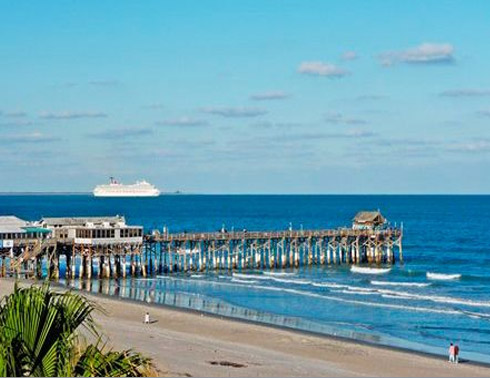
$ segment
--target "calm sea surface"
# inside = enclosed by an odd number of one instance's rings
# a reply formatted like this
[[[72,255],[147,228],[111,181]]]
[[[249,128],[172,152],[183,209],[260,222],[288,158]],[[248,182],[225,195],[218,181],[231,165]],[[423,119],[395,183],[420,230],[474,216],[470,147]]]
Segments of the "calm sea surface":
[[[59,196],[10,196],[0,196],[0,214],[13,214],[28,220],[36,220],[44,216],[78,216],[125,215],[128,223],[144,225],[147,231],[167,226],[170,232],[185,231],[217,231],[224,224],[227,229],[270,230],[286,229],[291,221],[294,228],[333,228],[349,225],[356,212],[365,209],[379,209],[393,223],[404,224],[404,266],[398,264],[385,274],[363,274],[351,272],[348,266],[324,266],[282,271],[176,275],[114,281],[71,282],[76,287],[145,301],[195,309],[284,326],[349,337],[381,344],[394,345],[443,354],[450,341],[459,343],[464,358],[490,362],[490,196],[225,196],[171,195],[145,199],[103,199],[85,195]],[[436,281],[430,273],[443,274]]]

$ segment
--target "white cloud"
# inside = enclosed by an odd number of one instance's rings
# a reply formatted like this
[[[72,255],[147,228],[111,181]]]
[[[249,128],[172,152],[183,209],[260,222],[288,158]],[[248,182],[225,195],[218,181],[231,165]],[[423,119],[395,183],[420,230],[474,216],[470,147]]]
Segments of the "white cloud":
[[[479,140],[481,141],[476,141],[458,144],[456,144],[449,146],[449,150],[459,152],[475,153],[486,152],[490,152],[490,141],[486,140]]]
[[[490,90],[485,89],[463,88],[465,89],[461,89],[447,90],[440,93],[440,96],[447,97],[481,97],[490,96]]]
[[[91,118],[103,118],[107,117],[107,114],[102,112],[80,112],[64,111],[62,112],[41,112],[39,117],[45,119],[70,119]]]
[[[376,135],[378,135],[377,134],[371,131],[366,130],[354,129],[350,129],[352,130],[348,130],[345,134],[346,137],[355,138],[361,138],[372,137]]]
[[[29,126],[35,124],[31,121],[24,120],[18,119],[14,119],[16,120],[10,120],[6,122],[2,122],[0,123],[0,127],[16,127]]]
[[[284,140],[282,141],[291,140],[313,140],[336,139],[357,139],[373,137],[377,135],[376,133],[367,130],[351,129],[341,133],[313,133],[291,134],[281,135],[276,137],[275,140]]]
[[[440,63],[447,63],[454,60],[454,47],[448,43],[439,44],[435,43],[424,43],[416,47],[398,51],[390,51],[380,54],[379,57],[381,64],[385,66],[390,66],[400,62],[404,63],[417,64]]]
[[[157,125],[170,126],[202,126],[207,125],[207,122],[203,120],[187,117],[179,117],[181,118],[162,120],[164,121],[157,121],[156,123]]]
[[[282,91],[268,91],[270,92],[266,92],[254,94],[250,96],[250,99],[258,101],[269,100],[279,100],[287,98],[291,96],[289,94]]]
[[[56,141],[60,138],[48,136],[41,133],[42,132],[35,131],[35,132],[24,134],[16,134],[6,135],[2,136],[2,142],[11,143],[38,143]]]
[[[340,113],[329,113],[325,118],[325,122],[333,124],[342,124],[355,125],[366,124],[367,122],[363,119],[347,117]]]
[[[376,141],[375,143],[380,146],[387,147],[394,147],[398,148],[410,146],[413,147],[418,147],[431,148],[441,144],[441,142],[436,140],[425,139],[403,138],[384,138]]]
[[[250,107],[208,107],[201,110],[204,112],[210,114],[219,115],[228,118],[244,118],[255,117],[267,114],[269,112],[265,109]]]
[[[252,127],[266,129],[273,128],[288,129],[296,127],[301,127],[302,125],[301,123],[297,122],[281,122],[261,121],[263,122],[258,122],[251,124]]]
[[[341,57],[343,59],[341,60],[349,61],[354,60],[358,58],[358,54],[354,51],[347,51],[343,53]]]
[[[322,76],[335,78],[336,77],[342,77],[350,73],[346,70],[333,64],[317,61],[311,61],[309,62],[302,62],[299,67],[298,70],[299,73],[311,75],[316,76]]]
[[[92,138],[109,139],[123,139],[129,137],[136,137],[149,135],[153,133],[153,130],[150,128],[119,128],[115,129],[111,129],[95,133],[89,134],[87,135]]]
[[[6,112],[3,114],[5,117],[14,118],[18,118],[27,116],[27,113],[23,111],[9,111],[11,112]]]

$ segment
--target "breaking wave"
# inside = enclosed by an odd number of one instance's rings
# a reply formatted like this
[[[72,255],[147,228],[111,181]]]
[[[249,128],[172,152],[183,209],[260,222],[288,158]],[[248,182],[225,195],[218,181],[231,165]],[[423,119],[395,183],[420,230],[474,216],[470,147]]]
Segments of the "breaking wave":
[[[354,304],[373,307],[388,308],[411,311],[437,313],[451,315],[466,315],[463,311],[458,310],[442,309],[424,307],[410,306],[395,304],[384,303],[354,300],[325,295],[294,289],[273,287],[258,285],[246,285],[247,287],[258,290],[263,290],[280,292],[284,292],[297,295],[312,297],[320,299],[333,301]]]
[[[437,280],[456,280],[461,278],[461,274],[447,274],[437,273],[427,272],[426,275],[428,279]]]
[[[301,279],[292,279],[280,278],[274,277],[270,275],[263,275],[249,274],[237,273],[233,273],[233,277],[249,280],[268,280],[276,282],[287,283],[297,284],[304,285],[310,284],[313,282],[312,281]]]
[[[387,273],[392,269],[390,268],[374,268],[366,267],[352,266],[351,268],[351,272],[365,274],[383,274]]]
[[[264,270],[263,275],[270,276],[295,276],[296,274],[297,273],[283,272],[271,272],[265,271]]]
[[[232,277],[231,282],[242,283],[251,284],[249,283],[254,283],[258,282],[257,280],[253,280],[249,279],[251,280],[245,279],[233,278]]]
[[[372,285],[381,286],[397,286],[418,287],[426,287],[432,284],[430,283],[409,282],[385,281],[379,281],[373,280],[370,282]]]

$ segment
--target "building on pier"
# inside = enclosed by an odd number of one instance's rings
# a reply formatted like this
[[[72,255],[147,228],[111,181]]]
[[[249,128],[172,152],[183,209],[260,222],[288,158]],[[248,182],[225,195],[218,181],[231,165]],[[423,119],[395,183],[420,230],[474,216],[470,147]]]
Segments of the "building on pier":
[[[378,229],[383,227],[387,224],[387,220],[383,216],[379,210],[377,211],[361,211],[357,213],[353,220],[352,228],[357,230],[361,230]]]
[[[124,216],[117,216],[99,217],[43,217],[39,223],[41,227],[51,230],[56,238],[63,243],[70,243],[78,245],[90,245],[94,246],[126,243],[133,244],[141,244],[143,240],[143,226],[137,226],[127,225]]]
[[[14,269],[18,270],[21,268],[20,263],[28,258],[43,252],[51,236],[51,231],[37,226],[34,224],[14,216],[0,216],[0,275],[5,276],[6,272]],[[7,263],[14,260],[20,264],[15,264]]]
[[[38,244],[43,240],[50,237],[51,231],[37,226],[34,224],[14,216],[0,216],[0,251],[6,252],[5,250],[13,251],[13,255],[15,256],[17,251],[19,251],[25,248],[31,244]]]
[[[117,216],[91,217],[44,217],[39,222],[40,227],[51,230],[57,242],[57,253],[49,257],[48,266],[48,276],[54,278],[59,277],[59,261],[62,256],[66,260],[66,278],[74,278],[77,272],[79,278],[89,278],[95,275],[102,277],[126,276],[126,262],[130,259],[131,269],[135,271],[141,263],[139,259],[143,248],[143,226],[127,225],[124,216]],[[77,269],[77,260],[81,261]]]
[[[0,240],[42,239],[46,237],[50,234],[49,230],[42,229],[38,227],[34,224],[30,222],[21,219],[15,216],[8,215],[10,216],[0,216]]]

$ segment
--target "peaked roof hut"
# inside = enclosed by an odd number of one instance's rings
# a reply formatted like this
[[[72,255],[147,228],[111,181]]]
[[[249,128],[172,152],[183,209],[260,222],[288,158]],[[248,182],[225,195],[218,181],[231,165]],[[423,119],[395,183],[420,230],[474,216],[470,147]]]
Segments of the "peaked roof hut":
[[[357,213],[353,220],[353,229],[366,229],[373,228],[381,226],[386,223],[386,220],[379,210],[377,211],[361,211]]]

